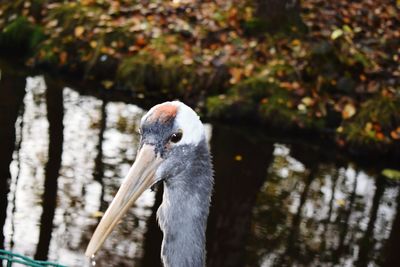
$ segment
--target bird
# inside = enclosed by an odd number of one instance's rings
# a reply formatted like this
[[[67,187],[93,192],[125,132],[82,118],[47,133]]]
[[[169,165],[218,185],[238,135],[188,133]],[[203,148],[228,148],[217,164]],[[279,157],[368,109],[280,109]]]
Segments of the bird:
[[[160,182],[164,184],[163,200],[157,212],[158,223],[163,233],[163,238],[161,246],[161,259],[164,267],[204,267],[206,259],[206,229],[214,181],[211,155],[206,138],[205,129],[197,113],[183,102],[177,101],[171,101],[155,105],[141,119],[139,131],[141,136],[135,161],[123,181],[116,195],[98,225],[87,247],[86,256],[91,257],[98,251],[107,237],[130,207],[145,190]]]

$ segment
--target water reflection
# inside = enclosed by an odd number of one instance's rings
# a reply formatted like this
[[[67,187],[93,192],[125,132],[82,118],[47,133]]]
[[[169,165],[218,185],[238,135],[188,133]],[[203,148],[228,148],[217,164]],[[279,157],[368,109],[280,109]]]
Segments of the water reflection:
[[[11,181],[11,175],[9,167],[12,160],[13,153],[15,148],[14,145],[16,141],[16,130],[15,126],[25,92],[25,85],[24,76],[21,76],[17,73],[5,70],[3,70],[1,74],[0,83],[0,151],[0,228],[3,229],[7,215],[9,185]],[[0,249],[4,248],[4,240],[5,238],[3,230],[0,233]]]
[[[277,151],[273,166],[268,175],[268,180],[259,194],[258,203],[255,208],[253,241],[250,245],[250,251],[255,260],[254,265],[271,266],[365,266],[369,264],[379,264],[379,258],[388,235],[395,211],[393,207],[398,188],[394,187],[388,188],[383,177],[373,178],[367,175],[363,171],[354,169],[351,165],[339,167],[327,162],[316,166],[305,165],[301,168],[296,167],[297,164],[288,152]],[[287,170],[282,172],[286,166]]]
[[[212,199],[212,206],[208,223],[207,238],[207,266],[245,266],[246,243],[249,237],[251,219],[253,207],[255,206],[257,194],[265,181],[268,168],[272,160],[273,147],[271,142],[259,142],[262,140],[252,139],[252,135],[246,135],[231,128],[225,127],[214,127],[211,142],[215,172],[215,190]]]
[[[390,235],[386,244],[385,245],[384,250],[381,256],[380,256],[382,264],[382,266],[388,267],[395,266],[400,266],[400,258],[398,254],[399,249],[400,245],[400,205],[398,204],[397,205],[397,207],[396,216],[393,223]],[[397,198],[397,202],[400,203],[400,194],[398,194]]]
[[[104,134],[106,127],[107,114],[106,111],[107,102],[103,97],[101,106],[100,115],[99,129],[98,138],[98,143],[96,147],[97,153],[97,155],[95,159],[95,165],[93,175],[93,179],[98,182],[99,182],[101,186],[100,205],[99,210],[101,211],[105,211],[107,207],[106,206],[107,203],[104,200],[104,184],[103,180],[104,174],[103,151]]]
[[[333,152],[306,142],[290,141],[267,137],[263,131],[230,126],[212,125],[210,142],[215,168],[215,187],[207,230],[207,266],[397,266],[398,256],[400,217],[399,207],[400,197],[398,184],[386,180],[372,171],[368,171]],[[137,126],[144,111],[133,105],[111,100],[105,95],[98,97],[83,95],[61,84],[40,76],[27,78],[25,95],[25,76],[10,74],[3,71],[0,92],[0,206],[1,246],[38,259],[48,259],[72,266],[90,266],[90,261],[83,256],[87,244],[102,214],[108,206],[135,157],[138,141]],[[96,257],[97,266],[161,266],[159,255],[162,236],[156,221],[156,211],[162,199],[162,187],[154,192],[147,190],[123,221],[112,234]]]
[[[161,252],[160,249],[163,235],[160,229],[156,220],[156,213],[162,201],[163,191],[163,187],[161,183],[157,188],[154,204],[152,208],[152,212],[146,223],[147,227],[147,230],[144,236],[143,241],[143,256],[140,262],[140,266],[162,267],[161,260],[159,256]]]
[[[45,170],[44,191],[42,197],[42,205],[43,209],[40,221],[40,229],[39,240],[34,258],[40,260],[47,260],[53,227],[53,222],[56,206],[56,202],[58,187],[58,180],[61,163],[63,143],[63,95],[62,88],[58,88],[54,83],[47,83],[46,94],[47,117],[49,125],[48,132],[49,132],[49,136],[48,159],[45,165]]]

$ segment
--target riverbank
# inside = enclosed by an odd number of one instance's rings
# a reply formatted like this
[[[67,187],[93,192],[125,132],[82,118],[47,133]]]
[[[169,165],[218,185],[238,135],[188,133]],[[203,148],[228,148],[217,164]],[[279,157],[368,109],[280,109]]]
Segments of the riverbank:
[[[126,92],[135,100],[152,99],[161,100],[179,98],[198,109],[206,117],[212,120],[259,124],[281,131],[298,132],[321,136],[333,142],[339,147],[363,154],[398,155],[400,150],[400,75],[398,51],[400,36],[399,5],[391,1],[383,0],[363,3],[327,3],[317,0],[303,1],[300,12],[301,22],[293,23],[277,32],[271,33],[256,14],[256,8],[248,3],[233,1],[194,3],[190,1],[156,2],[135,5],[122,1],[86,1],[78,2],[32,1],[0,4],[1,27],[0,46],[7,54],[24,55],[26,65],[56,73],[62,73],[99,85],[97,90],[107,92]]]

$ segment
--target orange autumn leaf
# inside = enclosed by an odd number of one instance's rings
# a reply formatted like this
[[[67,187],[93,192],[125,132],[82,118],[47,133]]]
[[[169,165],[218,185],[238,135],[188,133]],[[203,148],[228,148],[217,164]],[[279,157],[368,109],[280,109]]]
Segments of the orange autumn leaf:
[[[342,118],[344,119],[348,119],[354,116],[356,112],[356,109],[354,105],[350,103],[349,103],[345,105],[342,111]]]
[[[377,133],[376,134],[376,138],[379,140],[384,140],[384,134],[380,132],[379,132]]]
[[[64,65],[66,63],[68,55],[67,52],[64,51],[60,53],[59,57],[60,65]]]
[[[289,89],[289,90],[292,89],[292,86],[290,82],[282,82],[278,85],[282,88]]]
[[[229,71],[231,75],[230,83],[232,84],[236,84],[237,83],[241,80],[243,72],[244,71],[240,68],[231,68]]]
[[[299,83],[295,81],[296,82],[282,82],[278,85],[282,88],[289,90],[296,90],[300,88],[300,84]]]
[[[94,40],[90,42],[91,49],[92,48],[96,48],[98,43],[96,42],[98,41],[94,41]]]
[[[400,133],[396,132],[398,131],[392,130],[394,131],[391,131],[390,135],[392,139],[397,140],[399,140],[400,138]]]
[[[139,35],[136,39],[136,43],[135,44],[140,47],[141,47],[145,46],[147,42],[146,41],[145,37],[143,35]]]
[[[301,41],[299,39],[295,39],[290,43],[294,46],[298,46],[301,45]]]
[[[85,30],[83,26],[77,26],[76,28],[75,26],[74,33],[75,37],[80,38],[83,34]]]

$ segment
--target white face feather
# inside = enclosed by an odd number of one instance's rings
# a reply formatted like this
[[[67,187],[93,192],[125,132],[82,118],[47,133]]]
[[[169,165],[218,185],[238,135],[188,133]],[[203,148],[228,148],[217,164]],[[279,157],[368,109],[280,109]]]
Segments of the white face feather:
[[[183,134],[181,140],[176,144],[197,144],[205,138],[205,130],[203,125],[198,115],[190,107],[179,101],[174,101],[169,103],[176,105],[178,109],[177,115],[175,119],[175,123],[176,129],[181,129]]]
[[[141,124],[142,124],[156,114],[156,116],[161,116],[159,113],[160,110],[165,110],[165,106],[171,106],[171,105],[176,107],[176,115],[174,119],[174,130],[182,130],[182,139],[175,145],[188,144],[193,144],[195,145],[201,142],[205,137],[205,129],[197,114],[190,107],[183,103],[179,101],[172,101],[170,102],[166,102],[157,105],[153,107],[142,117]],[[168,112],[171,112],[170,108]]]

